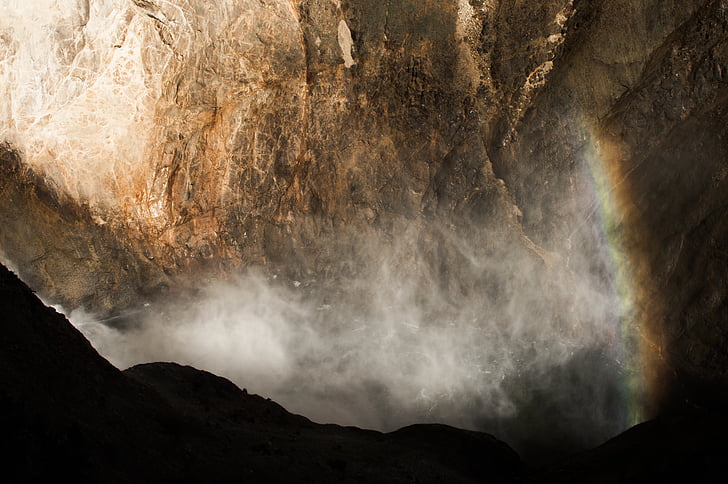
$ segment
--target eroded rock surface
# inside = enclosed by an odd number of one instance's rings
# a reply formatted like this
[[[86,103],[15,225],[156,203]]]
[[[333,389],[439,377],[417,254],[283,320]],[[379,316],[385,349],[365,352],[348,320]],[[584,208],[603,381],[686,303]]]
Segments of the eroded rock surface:
[[[166,2],[121,0],[32,9],[12,7],[0,22],[1,136],[3,141],[0,186],[0,249],[47,299],[110,313],[256,265],[270,275],[303,282],[331,299],[357,285],[345,281],[371,280],[372,267],[384,258],[398,276],[424,281],[412,297],[433,312],[460,309],[463,300],[479,301],[472,320],[527,320],[515,336],[539,349],[545,324],[561,340],[581,342],[585,332],[620,332],[594,322],[621,318],[633,326],[653,373],[650,392],[671,401],[703,402],[725,393],[727,362],[724,355],[726,302],[725,145],[726,7],[722,1],[433,1],[227,0],[210,5],[188,0]],[[628,264],[610,262],[612,253],[628,254]],[[615,289],[624,278],[631,280],[632,290]],[[631,300],[625,315],[616,299]]]
[[[92,234],[102,228],[121,242],[133,273],[154,266],[159,277],[145,276],[127,285],[122,276],[111,285],[77,279],[71,284],[55,285],[41,275],[47,262],[60,256],[39,257],[37,251],[6,248],[9,257],[43,287],[46,295],[73,306],[83,303],[109,310],[119,305],[104,299],[104,292],[134,292],[163,285],[158,278],[185,278],[199,270],[262,264],[297,278],[342,274],[343,265],[361,266],[363,260],[342,262],[346,253],[354,256],[373,241],[399,236],[411,225],[419,232],[433,220],[424,213],[441,212],[442,217],[468,228],[476,218],[479,226],[493,226],[519,246],[518,210],[490,168],[480,125],[484,122],[476,106],[490,104],[495,97],[476,100],[487,81],[475,48],[486,7],[454,2],[406,2],[395,5],[361,2],[273,2],[241,1],[203,8],[193,3],[112,2],[68,9],[41,20],[65,27],[43,41],[57,49],[42,53],[9,42],[3,73],[10,81],[3,137],[24,161],[18,184],[30,169],[51,191],[86,209],[92,221],[87,230]],[[40,58],[50,65],[39,84],[13,77],[40,70]],[[8,19],[5,30],[8,41],[20,36]],[[17,8],[9,18],[23,19]],[[113,29],[98,24],[113,20]]]

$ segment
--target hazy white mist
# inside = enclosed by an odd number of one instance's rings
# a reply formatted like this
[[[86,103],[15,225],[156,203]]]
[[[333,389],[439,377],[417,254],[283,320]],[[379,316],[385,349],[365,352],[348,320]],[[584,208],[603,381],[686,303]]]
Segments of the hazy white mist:
[[[129,318],[139,323],[121,331],[78,311],[71,314],[71,319],[110,361],[121,368],[146,361],[175,361],[215,372],[254,392],[274,399],[292,411],[316,420],[388,430],[416,422],[435,421],[505,434],[516,440],[539,427],[552,426],[567,433],[598,439],[620,430],[623,400],[619,386],[623,354],[616,303],[608,285],[595,275],[545,267],[534,258],[472,258],[468,262],[495,279],[502,289],[496,301],[482,294],[454,297],[428,276],[427,264],[415,254],[402,254],[413,245],[404,243],[400,247],[378,246],[368,274],[350,280],[330,294],[318,281],[285,281],[250,272],[229,283],[205,286],[198,298],[162,307],[150,306]]]

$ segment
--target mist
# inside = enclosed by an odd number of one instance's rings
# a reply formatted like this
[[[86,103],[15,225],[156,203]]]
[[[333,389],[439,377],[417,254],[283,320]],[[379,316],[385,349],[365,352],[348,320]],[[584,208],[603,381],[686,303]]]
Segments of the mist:
[[[444,284],[426,255],[418,251],[417,233],[404,233],[396,242],[367,239],[360,254],[369,264],[353,277],[335,281],[293,280],[252,269],[230,281],[207,284],[193,299],[149,304],[124,317],[125,324],[99,320],[79,310],[70,314],[71,321],[90,339],[99,352],[120,368],[151,361],[175,361],[225,376],[243,388],[276,400],[289,410],[323,423],[337,423],[387,431],[418,422],[438,422],[494,433],[527,454],[532,447],[569,450],[594,445],[626,428],[626,389],[621,385],[626,371],[615,296],[604,274],[573,269],[583,265],[574,259],[568,264],[547,265],[541,260],[504,247],[495,255],[481,256],[463,240],[450,241],[464,260],[461,277],[480,280],[465,292]]]
[[[371,175],[383,179],[373,184],[370,204],[359,213],[354,198],[341,199],[347,215],[363,216],[351,229],[370,232],[343,236],[339,246],[316,233],[341,268],[315,267],[310,277],[267,267],[251,268],[226,280],[197,287],[193,295],[179,300],[151,300],[110,320],[75,309],[69,317],[102,354],[121,369],[143,362],[171,360],[223,375],[248,390],[274,399],[291,411],[316,420],[389,431],[414,422],[439,422],[493,433],[523,451],[524,446],[582,448],[602,442],[628,426],[626,403],[631,398],[623,384],[629,366],[619,323],[621,315],[611,269],[597,221],[589,218],[584,225],[568,220],[580,232],[552,244],[560,253],[547,253],[525,235],[517,221],[521,209],[539,220],[542,207],[511,206],[504,181],[497,178],[483,148],[481,152],[464,142],[443,163],[442,180],[426,183],[412,181],[430,173],[418,168],[388,198],[416,194],[410,211],[420,218],[410,223],[400,223],[398,208],[375,198],[387,178],[416,159]],[[165,180],[166,161],[155,167],[155,151],[210,154],[215,143],[243,156],[248,136],[231,122],[259,115],[249,104],[296,127],[301,123],[297,113],[279,113],[275,105],[288,100],[258,90],[257,81],[249,84],[258,101],[241,101],[227,121],[231,132],[166,132],[170,119],[158,119],[158,113],[198,113],[200,107],[166,104],[166,80],[209,71],[174,59],[195,59],[192,38],[225,45],[216,30],[234,19],[212,9],[205,18],[189,16],[173,3],[166,6],[176,41],[171,51],[151,19],[157,19],[128,2],[71,2],[63,6],[47,0],[8,6],[7,34],[27,40],[8,47],[0,91],[11,101],[0,107],[0,130],[60,191],[94,209],[94,224],[156,228],[145,235],[188,230],[176,225],[175,208],[218,206],[220,186],[205,176],[217,176],[216,161],[184,182],[198,191],[187,191],[179,207],[170,199],[174,177],[143,196],[149,180]],[[260,26],[270,22],[281,47],[239,53],[252,72],[279,70],[293,97],[307,83],[289,73],[304,73],[307,67],[290,59],[299,59],[298,25],[290,4],[276,1],[263,8],[251,1],[245,17],[260,16]],[[238,193],[235,211],[220,216],[232,221],[267,213],[248,213],[256,196],[282,197],[260,184],[261,192]],[[293,131],[274,144],[270,160],[297,158],[295,140],[305,137]],[[343,19],[335,22],[346,68],[352,67],[351,32]],[[217,230],[227,223],[213,218],[197,226],[210,230],[179,243],[196,245],[195,240],[219,242]],[[587,200],[564,200],[567,208],[553,213],[591,214],[597,203]],[[474,19],[473,7],[461,1],[461,23]],[[481,225],[471,233],[431,224]],[[335,175],[365,181],[369,169]],[[257,61],[279,51],[289,53],[284,60]],[[242,170],[231,194],[248,186]],[[475,173],[483,179],[469,189],[463,180]],[[210,139],[209,153],[188,139]],[[389,164],[392,160],[373,153],[370,163]],[[466,196],[483,203],[454,208]],[[241,32],[258,40],[255,22]],[[321,144],[321,152],[337,152],[339,144]],[[443,194],[418,194],[439,184]],[[237,70],[226,74],[240,90]],[[190,90],[189,99],[203,98],[203,91]],[[209,249],[206,241],[195,248],[202,255]],[[353,188],[357,183],[343,183],[336,190]]]

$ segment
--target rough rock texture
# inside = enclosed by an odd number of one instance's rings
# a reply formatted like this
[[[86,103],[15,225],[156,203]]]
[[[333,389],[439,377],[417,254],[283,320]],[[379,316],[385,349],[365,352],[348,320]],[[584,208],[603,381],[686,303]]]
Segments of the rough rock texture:
[[[669,381],[666,391],[667,404],[684,401],[692,405],[723,407],[728,400],[728,362],[724,348],[728,341],[728,272],[728,221],[726,217],[728,204],[728,95],[726,67],[728,60],[728,13],[723,2],[709,2],[675,31],[653,55],[637,83],[621,96],[603,123],[609,141],[620,140],[622,147],[614,156],[622,172],[629,174],[625,182],[634,196],[629,209],[634,225],[645,229],[632,236],[636,249],[647,265],[650,292],[646,295],[663,352]]]
[[[631,258],[631,271],[636,285],[635,308],[652,362],[651,389],[659,405],[711,405],[725,400],[727,362],[725,358],[726,314],[725,201],[726,157],[725,114],[726,12],[724,2],[673,2],[579,2],[565,27],[568,33],[548,80],[519,124],[501,123],[491,152],[495,171],[506,180],[523,212],[524,230],[538,243],[555,248],[581,229],[577,224],[595,216],[594,204],[581,198],[579,186],[588,183],[592,174],[585,170],[595,157],[602,159],[611,176],[611,188],[622,214],[614,223]],[[574,193],[572,205],[554,196],[567,190]]]
[[[86,339],[61,315],[46,306],[11,272],[0,264],[0,388],[0,423],[3,429],[0,455],[5,483],[67,479],[86,482],[132,482],[208,481],[289,482],[296,480],[311,482],[517,482],[523,471],[517,453],[490,435],[435,425],[418,425],[389,434],[312,423],[306,418],[290,414],[274,402],[241,390],[227,380],[192,368],[169,363],[146,364],[121,372],[97,354]]]
[[[507,301],[530,308],[529,294],[544,294],[546,302],[526,311],[528,320],[543,315],[578,334],[589,308],[573,295],[583,284],[582,273],[598,274],[596,286],[615,285],[602,242],[599,168],[610,174],[606,190],[619,208],[606,233],[621,239],[617,252],[626,252],[641,342],[653,372],[650,393],[665,393],[656,408],[686,399],[699,406],[726,396],[726,285],[726,7],[723,1],[416,1],[244,0],[207,3],[184,1],[84,2],[54,18],[35,11],[35,23],[47,22],[52,49],[25,51],[16,39],[25,27],[23,11],[12,10],[0,26],[0,64],[4,94],[0,191],[0,247],[33,286],[54,302],[112,312],[159,294],[256,264],[272,273],[337,288],[341,280],[362,276],[385,248],[401,243],[396,269],[437,282],[456,306],[460,298],[477,293],[486,308]],[[488,264],[493,260],[517,260],[508,272]],[[31,73],[46,72],[41,83]]]
[[[81,302],[97,309],[115,309],[144,291],[179,284],[174,279],[259,263],[298,279],[360,271],[370,257],[362,248],[402,235],[410,226],[422,234],[436,213],[462,227],[497,228],[503,240],[488,237],[490,245],[523,244],[517,222],[518,210],[490,168],[475,104],[488,104],[495,98],[477,101],[482,74],[466,35],[478,35],[478,12],[465,2],[401,2],[394,6],[377,2],[229,2],[196,14],[196,3],[131,2],[86,10],[86,17],[75,19],[77,11],[66,12],[75,38],[74,50],[48,54],[59,66],[36,92],[20,82],[17,95],[51,97],[72,77],[89,56],[95,63],[84,71],[90,77],[59,106],[47,102],[34,111],[11,95],[5,137],[19,152],[24,168],[2,177],[7,188],[37,176],[55,194],[87,209],[92,220],[72,230],[36,231],[47,257],[34,248],[25,249],[16,229],[3,231],[5,253],[48,297],[76,307]],[[106,283],[78,278],[59,285],[52,283],[45,264],[63,264],[65,249],[46,239],[78,233],[81,228],[94,240],[101,229],[123,247],[114,259],[124,258],[129,276],[113,269]],[[134,124],[114,123],[104,117],[124,114],[123,106],[97,106],[86,97],[114,98],[119,93],[135,98]],[[111,55],[88,39],[103,18],[116,20],[119,31]],[[62,271],[99,270],[85,253]],[[6,73],[29,68],[10,55]],[[424,234],[426,250],[437,250],[436,235]],[[109,70],[124,68],[129,79],[110,76]],[[32,206],[22,219],[44,217]],[[87,112],[85,119],[67,118],[72,113]],[[4,196],[8,214],[15,202]]]

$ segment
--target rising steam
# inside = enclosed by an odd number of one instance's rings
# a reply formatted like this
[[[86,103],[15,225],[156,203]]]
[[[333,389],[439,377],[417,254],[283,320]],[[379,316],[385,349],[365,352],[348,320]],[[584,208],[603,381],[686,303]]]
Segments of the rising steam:
[[[517,445],[545,429],[556,439],[550,446],[559,446],[565,434],[570,446],[590,445],[623,429],[624,394],[620,386],[621,353],[615,301],[601,282],[586,272],[581,278],[571,272],[544,268],[537,259],[506,257],[469,260],[503,287],[496,298],[482,294],[454,297],[436,281],[423,257],[406,253],[413,245],[404,243],[396,247],[376,245],[370,271],[333,289],[317,281],[287,281],[251,271],[234,282],[207,285],[197,299],[160,307],[151,306],[130,318],[139,323],[121,330],[76,311],[70,318],[111,362],[122,368],[146,361],[171,360],[199,367],[227,377],[242,387],[273,398],[291,410],[321,422],[332,422],[388,430],[416,422],[435,421],[497,433]]]

